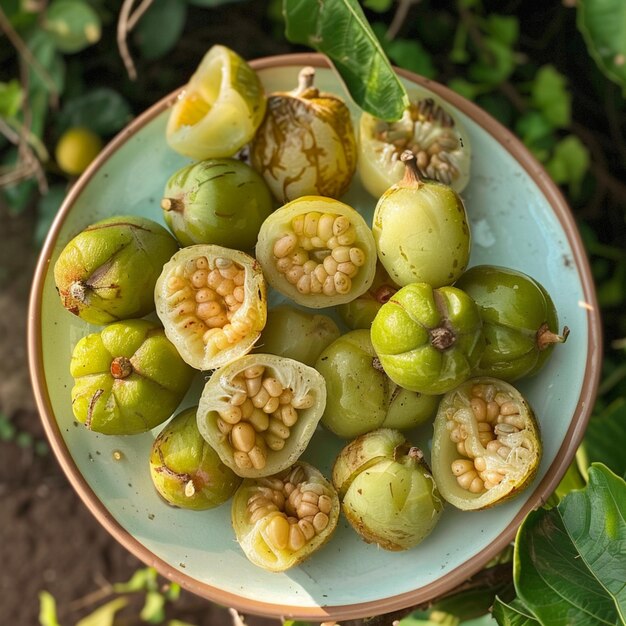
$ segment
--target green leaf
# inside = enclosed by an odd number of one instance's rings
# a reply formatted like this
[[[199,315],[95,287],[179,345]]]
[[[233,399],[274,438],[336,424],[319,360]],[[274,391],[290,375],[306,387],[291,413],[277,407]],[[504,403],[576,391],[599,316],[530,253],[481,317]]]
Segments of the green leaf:
[[[138,23],[134,33],[134,42],[138,46],[141,56],[147,60],[159,59],[169,52],[177,43],[184,28],[188,6],[181,0],[155,0]]]
[[[507,16],[496,14],[492,14],[487,17],[485,29],[493,38],[510,47],[516,43],[519,36],[519,19],[514,16]]]
[[[528,609],[517,597],[507,604],[497,597],[491,611],[500,626],[540,626],[539,623]]]
[[[474,100],[481,92],[481,87],[460,77],[456,77],[449,80],[447,84],[448,87],[458,93],[462,96],[470,100]]]
[[[8,417],[2,413],[0,413],[0,441],[9,441],[15,438],[16,432],[16,428]]]
[[[535,111],[528,111],[519,117],[516,122],[515,129],[517,134],[528,147],[532,146],[546,137],[547,137],[554,131],[553,127],[543,115],[542,113]]]
[[[626,38],[624,28],[626,21],[626,4],[621,0],[578,0],[577,5],[577,25],[582,34],[587,46],[587,50],[602,72],[611,80],[620,85],[626,93]]]
[[[383,13],[389,10],[393,4],[393,0],[364,0],[363,3],[364,6],[369,9],[376,12]]]
[[[307,0],[284,0],[283,7],[286,24],[286,36],[289,41],[309,46],[327,55],[345,83],[348,90],[357,105],[364,110],[381,119],[392,121],[399,119],[409,102],[406,90],[390,65],[389,61],[356,0],[328,0],[324,2],[311,2]]]
[[[101,34],[101,24],[99,16],[89,4],[83,0],[54,0],[46,10],[43,25],[46,32],[50,34],[58,50],[66,54],[78,52],[100,40]]]
[[[285,620],[282,622],[282,626],[312,626],[314,625],[309,622],[304,622],[296,620]]]
[[[474,82],[487,84],[495,86],[503,82],[508,78],[515,68],[515,60],[514,53],[511,47],[492,37],[484,37],[483,42],[484,51],[482,49],[480,61],[470,65],[468,69],[468,77]]]
[[[565,474],[557,486],[555,493],[559,501],[564,499],[566,495],[575,490],[581,489],[585,487],[586,482],[579,470],[576,460],[574,460],[569,466]]]
[[[400,621],[398,626],[459,626],[460,622],[459,618],[453,615],[437,610],[432,610],[430,611],[415,611]]]
[[[155,590],[157,587],[156,578],[157,576],[156,571],[152,568],[141,568],[134,572],[130,580],[124,583],[116,583],[112,586],[115,593],[130,593],[147,590]]]
[[[592,417],[588,424],[584,440],[584,449],[589,463],[600,462],[604,464],[618,475],[626,478],[626,429],[626,398],[617,398],[601,415]]]
[[[164,609],[166,601],[165,597],[160,593],[156,591],[148,591],[146,594],[144,605],[141,610],[140,615],[141,619],[149,623],[158,624],[162,622],[165,616]]]
[[[176,619],[172,619],[167,622],[167,626],[194,626],[194,625],[187,622],[184,622],[180,620]]]
[[[539,69],[532,84],[531,93],[531,102],[555,128],[564,128],[569,126],[571,121],[571,96],[568,91],[566,78],[551,65],[545,65]]]
[[[195,6],[209,8],[213,8],[221,5],[244,1],[245,0],[187,0],[188,3]]]
[[[589,471],[589,485],[583,490],[570,493],[557,507],[549,510],[539,509],[529,514],[518,531],[514,577],[517,595],[542,624],[553,626],[572,626],[621,625],[626,615],[626,561],[623,556],[626,543],[626,483],[601,464],[594,464]]]
[[[101,606],[75,624],[78,626],[114,626],[116,614],[128,604],[128,600],[125,598],[116,598]]]
[[[436,70],[430,53],[417,40],[395,39],[387,44],[386,48],[386,52],[391,60],[398,66],[428,78],[434,78],[436,74]]]
[[[589,168],[590,162],[590,158],[589,151],[576,135],[568,135],[557,143],[554,149],[551,157],[546,164],[546,168],[548,172],[557,183],[569,185],[571,191],[574,196],[578,195],[582,181]]]
[[[23,100],[23,92],[20,84],[18,80],[14,79],[8,82],[0,82],[0,117],[5,118],[14,118],[19,111]]]
[[[131,108],[127,101],[117,92],[109,88],[101,87],[89,91],[77,97],[66,100],[57,118],[57,134],[61,134],[70,127],[85,127],[102,136],[112,135],[123,128],[132,118]]]
[[[40,609],[39,612],[39,622],[40,626],[60,626],[57,619],[56,602],[55,598],[48,592],[44,590],[39,592]]]

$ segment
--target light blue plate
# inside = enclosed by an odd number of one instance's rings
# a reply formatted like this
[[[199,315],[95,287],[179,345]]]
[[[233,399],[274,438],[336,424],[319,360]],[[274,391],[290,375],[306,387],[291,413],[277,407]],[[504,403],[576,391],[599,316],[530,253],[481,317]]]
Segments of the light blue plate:
[[[473,238],[471,265],[490,263],[518,269],[538,279],[553,296],[562,326],[572,329],[567,343],[558,347],[538,377],[518,384],[538,414],[545,452],[535,482],[519,498],[484,512],[461,512],[448,505],[435,531],[417,548],[394,554],[364,543],[343,520],[331,541],[303,565],[283,574],[270,574],[250,564],[237,545],[231,526],[229,503],[208,512],[192,512],[168,507],[155,494],[148,472],[148,454],[156,432],[130,437],[108,437],[90,432],[73,420],[70,404],[71,379],[68,368],[73,347],[82,336],[97,330],[62,309],[50,269],[65,244],[86,225],[115,214],[137,214],[163,222],[159,202],[168,176],[188,161],[170,150],[163,139],[169,99],[156,105],[117,137],[71,191],[46,241],[34,283],[30,317],[30,350],[33,384],[44,424],[61,465],[87,505],[112,534],[139,558],[198,594],[244,611],[322,620],[326,616],[342,619],[378,614],[422,602],[452,588],[477,571],[512,539],[522,517],[548,497],[569,464],[582,436],[596,391],[600,360],[600,324],[589,269],[570,211],[546,174],[514,137],[474,106],[440,86],[403,73],[408,87],[417,81],[433,90],[434,97],[444,100],[467,128],[473,151],[471,183],[463,194],[471,222]],[[319,55],[297,55],[262,60],[255,65],[268,92],[294,88],[299,68],[306,64],[318,65],[316,83],[320,88],[347,96],[339,80]],[[342,442],[320,429],[304,456],[327,475]],[[356,179],[344,200],[370,218],[375,203]],[[414,442],[429,451],[431,426],[415,433]],[[204,378],[199,373],[194,387],[182,406],[196,404]]]

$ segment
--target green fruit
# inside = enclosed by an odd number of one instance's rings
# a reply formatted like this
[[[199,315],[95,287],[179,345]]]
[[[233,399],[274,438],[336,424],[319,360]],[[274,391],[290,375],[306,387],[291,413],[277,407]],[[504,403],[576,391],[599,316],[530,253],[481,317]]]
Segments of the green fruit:
[[[340,331],[335,322],[329,316],[307,312],[285,305],[281,305],[269,310],[267,323],[258,341],[256,351],[277,355],[293,359],[310,366],[314,365],[321,352],[331,343],[340,336]]]
[[[375,543],[384,549],[396,551],[409,549],[419,544],[435,527],[444,506],[434,480],[420,450],[409,443],[400,432],[390,429],[378,429],[355,439],[341,451],[334,464],[332,481],[339,494],[344,515],[355,530],[365,541]]]
[[[325,427],[340,437],[351,438],[381,427],[404,429],[412,428],[434,417],[439,400],[438,396],[428,396],[403,389],[390,380],[383,370],[371,343],[369,330],[360,329],[350,332],[340,337],[322,352],[315,365],[326,381],[327,395],[326,407],[321,420]]]
[[[96,223],[86,228],[69,242],[61,252],[54,266],[55,283],[63,304],[70,312],[93,324],[102,325],[119,320],[142,317],[154,310],[154,287],[163,266],[178,249],[177,243],[164,227],[148,219],[131,216],[115,216]]]
[[[433,180],[421,180],[413,153],[407,151],[401,155],[406,167],[404,180],[394,185],[381,196],[375,208],[372,228],[378,251],[378,257],[392,279],[399,285],[403,286],[415,282],[425,282],[436,288],[453,283],[463,272],[467,266],[470,254],[470,232],[465,208],[459,195],[452,187]]]
[[[374,348],[387,375],[397,384],[407,389],[430,395],[445,393],[469,378],[481,355],[484,345],[481,320],[477,306],[469,296],[459,289],[452,287],[433,288],[425,283],[414,283],[401,288],[379,311],[371,326],[371,337]]]
[[[556,309],[548,293],[540,283],[522,272],[496,266],[482,265],[473,267],[463,274],[455,285],[469,294],[479,307],[486,343],[486,347],[475,369],[476,374],[512,381],[535,374],[546,362],[556,344],[565,342],[570,330],[565,326],[562,335],[558,335],[558,321]]]
[[[479,377],[467,381],[443,397],[435,420],[432,451],[432,470],[442,497],[456,507],[463,510],[478,510],[496,505],[519,493],[530,484],[539,466],[542,450],[539,428],[533,412],[519,391],[504,381],[487,377]]]
[[[82,174],[90,164],[98,155],[102,148],[102,140],[98,135],[89,129],[78,127],[74,127],[67,130],[60,138],[55,148],[55,158],[60,169],[71,176]]]
[[[303,196],[284,205],[267,218],[261,227],[256,248],[256,256],[268,281],[272,287],[298,304],[312,308],[327,307],[348,302],[368,290],[373,280],[376,266],[376,249],[371,231],[363,218],[354,208],[331,198],[319,196]]]
[[[221,462],[217,454],[202,437],[197,428],[196,407],[191,407],[176,415],[162,430],[153,443],[149,461],[150,475],[157,492],[170,504],[186,509],[201,510],[213,508],[227,501],[233,494],[241,482],[241,478],[237,476]]]
[[[326,398],[324,378],[314,369],[291,359],[267,354],[253,354],[242,357],[215,371],[204,387],[197,414],[199,429],[202,435],[217,452],[224,463],[242,477],[263,477],[282,471],[293,464],[304,451],[315,431],[324,409]]]
[[[353,300],[344,304],[338,305],[336,309],[343,322],[352,330],[361,329],[370,329],[373,320],[381,307],[399,288],[390,278],[383,266],[378,262],[376,265],[376,271],[372,284],[368,290]]]
[[[231,511],[232,523],[237,540],[248,559],[257,566],[272,572],[281,572],[297,565],[308,558],[328,541],[336,529],[340,509],[338,496],[334,488],[314,466],[298,461],[293,466],[266,478],[245,479],[235,494]]]
[[[180,357],[175,348],[165,336],[163,329],[156,323],[144,320],[128,320],[109,325],[100,332],[84,336],[75,346],[71,357],[70,372],[75,381],[71,394],[73,415],[90,430],[109,435],[129,435],[147,431],[157,426],[171,416],[190,386],[194,372]]]
[[[182,246],[197,244],[215,244],[240,250],[249,250],[254,247],[261,224],[273,211],[273,198],[263,178],[247,164],[239,160],[223,158],[204,161],[188,165],[175,172],[167,182],[161,204],[166,222]]]
[[[76,53],[97,42],[101,36],[101,22],[98,14],[89,3],[79,0],[53,0],[43,13],[43,21],[42,26],[52,39],[56,48],[64,54]]]

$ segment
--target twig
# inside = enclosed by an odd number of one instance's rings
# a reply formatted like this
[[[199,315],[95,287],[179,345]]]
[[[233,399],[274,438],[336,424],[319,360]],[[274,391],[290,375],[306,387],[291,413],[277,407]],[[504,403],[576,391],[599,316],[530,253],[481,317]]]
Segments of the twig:
[[[130,79],[134,81],[137,77],[136,69],[128,47],[127,36],[133,29],[141,18],[152,4],[153,0],[143,0],[139,6],[134,12],[132,11],[135,0],[124,0],[119,15],[117,27],[117,41],[120,54]]]
[[[385,38],[390,41],[396,37],[405,21],[409,11],[412,5],[417,4],[422,0],[398,0],[398,5],[391,22],[385,34]]]
[[[245,622],[242,617],[235,609],[229,607],[228,611],[232,618],[233,626],[246,626]]]
[[[47,87],[50,95],[51,105],[55,108],[58,104],[58,91],[55,83],[47,71],[45,70],[19,35],[14,29],[0,5],[0,27],[5,33],[8,39],[18,52],[27,62],[40,77]]]

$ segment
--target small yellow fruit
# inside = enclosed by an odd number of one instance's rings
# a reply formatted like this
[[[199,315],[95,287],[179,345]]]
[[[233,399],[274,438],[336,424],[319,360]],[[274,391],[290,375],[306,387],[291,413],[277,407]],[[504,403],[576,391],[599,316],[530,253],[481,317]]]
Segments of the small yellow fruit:
[[[61,137],[56,145],[55,154],[56,160],[58,165],[62,171],[70,175],[78,175],[82,173],[94,159],[102,149],[103,144],[101,138],[92,131],[86,128],[78,127],[74,127],[66,131]]]

